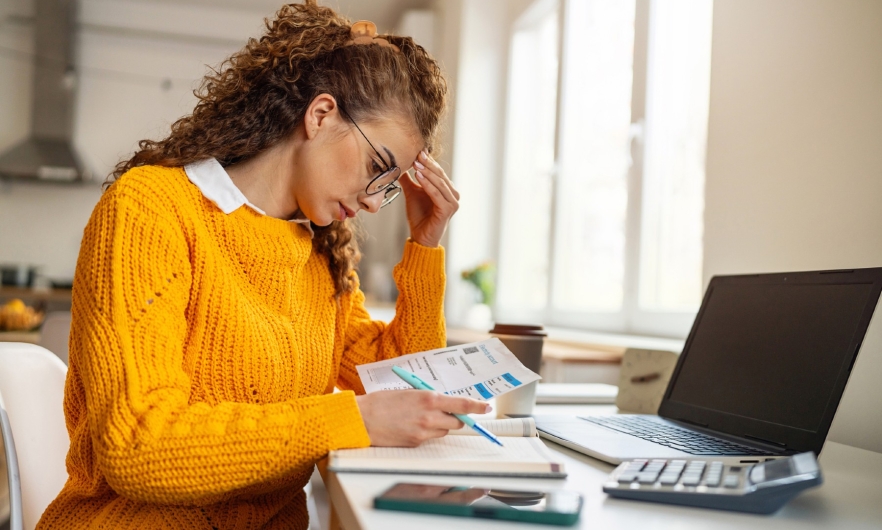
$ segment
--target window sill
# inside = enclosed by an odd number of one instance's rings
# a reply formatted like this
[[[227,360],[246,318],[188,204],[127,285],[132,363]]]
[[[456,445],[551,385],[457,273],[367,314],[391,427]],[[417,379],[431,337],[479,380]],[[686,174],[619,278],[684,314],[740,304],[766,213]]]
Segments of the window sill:
[[[619,364],[625,351],[630,348],[646,349],[678,352],[682,351],[684,341],[660,338],[581,331],[550,327],[548,331],[548,338],[543,350],[544,357],[565,362]],[[460,328],[448,328],[448,344],[460,344],[483,340],[490,337],[489,333]]]
[[[672,351],[678,354],[682,351],[685,340],[578,330],[554,327],[547,327],[548,336],[543,352],[545,357],[565,362],[586,363],[620,364],[623,353],[629,348]],[[452,345],[480,341],[490,337],[489,333],[457,327],[449,327],[447,331],[448,343]],[[394,305],[371,305],[366,308],[373,319],[388,322],[392,320],[395,310]]]

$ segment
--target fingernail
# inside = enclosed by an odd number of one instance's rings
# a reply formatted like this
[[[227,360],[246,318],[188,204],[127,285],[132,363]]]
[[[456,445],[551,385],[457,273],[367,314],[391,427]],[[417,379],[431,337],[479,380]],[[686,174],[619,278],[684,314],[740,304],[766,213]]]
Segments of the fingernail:
[[[486,405],[484,413],[488,413],[492,411],[493,410],[492,406],[488,405]]]
[[[424,175],[420,172],[422,171],[416,171],[416,174],[419,179],[425,179]]]
[[[418,169],[425,169],[425,166],[418,161],[415,161],[414,164]]]
[[[421,151],[420,154],[420,159],[421,157],[424,161],[428,161],[428,156],[426,152],[425,151]]]

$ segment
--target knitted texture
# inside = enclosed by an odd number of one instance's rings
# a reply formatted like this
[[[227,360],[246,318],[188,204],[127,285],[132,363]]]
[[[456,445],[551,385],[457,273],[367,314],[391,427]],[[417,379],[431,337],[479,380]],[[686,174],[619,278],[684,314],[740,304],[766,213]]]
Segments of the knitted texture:
[[[304,487],[316,462],[333,449],[368,446],[370,441],[354,398],[363,391],[355,365],[444,346],[445,334],[443,316],[444,252],[408,242],[394,277],[400,292],[394,320],[388,324],[369,320],[361,290],[337,298],[326,259],[315,251],[305,227],[262,215],[244,206],[226,215],[194,186],[181,168],[142,167],[129,171],[102,196],[85,229],[74,281],[69,366],[64,405],[71,445],[67,459],[69,481],[43,515],[37,528],[164,528],[197,529],[306,528],[308,524]]]

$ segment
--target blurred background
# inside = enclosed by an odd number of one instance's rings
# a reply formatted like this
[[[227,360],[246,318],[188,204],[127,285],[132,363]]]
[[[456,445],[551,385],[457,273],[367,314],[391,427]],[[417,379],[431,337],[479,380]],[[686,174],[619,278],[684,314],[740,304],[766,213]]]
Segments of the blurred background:
[[[447,317],[450,329],[486,330],[492,321],[542,323],[563,341],[620,344],[615,337],[659,337],[683,341],[710,277],[715,274],[882,266],[882,25],[882,1],[868,0],[332,0],[323,3],[354,19],[371,19],[383,30],[411,35],[441,62],[454,97],[444,127],[442,162],[462,193],[462,205],[446,236],[448,267]],[[0,263],[4,272],[0,303],[17,297],[38,310],[65,310],[83,230],[107,173],[144,138],[162,138],[174,120],[192,110],[200,77],[261,31],[280,4],[269,0],[0,0]],[[408,234],[402,200],[374,216],[361,216],[368,233],[360,273],[374,315],[388,319],[394,314],[395,287],[390,276]],[[23,169],[21,157],[56,156]]]
[[[548,331],[541,374],[550,383],[619,383],[621,359],[630,349],[679,353],[712,275],[882,266],[882,0],[328,0],[324,2],[354,20],[371,19],[381,30],[411,35],[440,61],[453,96],[445,123],[440,160],[462,194],[461,206],[446,235],[448,339],[453,343],[483,338],[494,321],[544,325]],[[38,342],[66,361],[71,286],[82,234],[107,174],[145,138],[164,138],[171,123],[192,110],[200,78],[260,31],[281,4],[272,0],[0,0],[0,341]],[[402,199],[375,215],[360,216],[367,232],[360,274],[370,310],[377,319],[392,319],[396,294],[391,274],[408,235]],[[871,390],[857,408],[876,402],[881,356],[874,352],[871,368],[853,374],[851,384]],[[5,492],[0,490],[0,522],[6,518]]]

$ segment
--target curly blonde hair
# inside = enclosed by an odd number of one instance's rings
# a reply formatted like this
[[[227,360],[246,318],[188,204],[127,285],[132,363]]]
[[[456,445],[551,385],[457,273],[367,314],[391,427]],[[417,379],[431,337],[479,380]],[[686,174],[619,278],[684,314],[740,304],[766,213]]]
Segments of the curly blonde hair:
[[[353,119],[368,122],[395,113],[411,117],[429,152],[434,151],[439,123],[446,107],[447,86],[437,62],[409,37],[381,35],[400,50],[378,45],[345,45],[350,40],[351,22],[329,8],[317,6],[316,0],[306,0],[304,4],[284,5],[272,20],[265,20],[267,32],[259,39],[250,39],[244,48],[230,57],[203,79],[200,88],[193,92],[199,100],[192,114],[176,120],[165,140],[140,140],[139,148],[131,158],[118,164],[105,183],[105,189],[131,168],[147,165],[179,167],[213,156],[225,167],[251,158],[286,138],[302,123],[308,105],[318,94],[327,93],[335,97]],[[354,271],[361,257],[356,237],[356,227],[347,220],[334,222],[326,227],[314,226],[313,247],[327,258],[338,295],[355,289]]]

